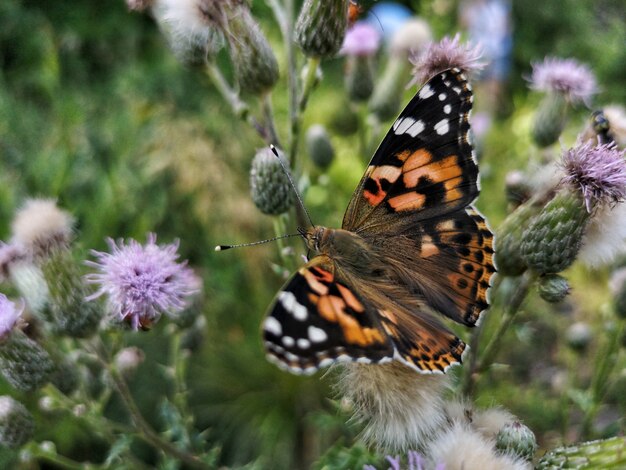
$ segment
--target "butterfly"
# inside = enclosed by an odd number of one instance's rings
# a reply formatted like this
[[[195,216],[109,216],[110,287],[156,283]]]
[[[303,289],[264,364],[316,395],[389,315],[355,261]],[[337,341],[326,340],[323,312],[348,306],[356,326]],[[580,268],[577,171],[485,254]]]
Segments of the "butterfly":
[[[479,193],[478,170],[470,140],[469,116],[473,99],[470,85],[461,69],[450,69],[431,78],[417,93],[393,124],[372,158],[349,203],[340,230],[317,226],[299,230],[308,248],[317,254],[291,277],[276,296],[262,325],[263,337],[268,359],[290,372],[307,375],[336,362],[379,364],[395,360],[419,372],[445,372],[450,366],[461,362],[466,344],[440,322],[442,316],[467,326],[475,326],[488,304],[488,290],[495,271],[493,237],[484,219],[472,205]]]

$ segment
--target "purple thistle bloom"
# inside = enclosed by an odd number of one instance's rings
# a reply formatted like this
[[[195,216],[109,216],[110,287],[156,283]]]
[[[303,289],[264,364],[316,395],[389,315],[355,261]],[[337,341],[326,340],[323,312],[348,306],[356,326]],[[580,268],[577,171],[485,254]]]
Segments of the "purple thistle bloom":
[[[12,303],[5,295],[0,293],[0,339],[4,338],[13,328],[24,309],[24,305],[23,301],[18,307],[13,301]]]
[[[344,55],[355,56],[370,56],[376,53],[379,47],[381,36],[377,29],[368,23],[364,22],[359,22],[347,31],[344,40],[340,53]]]
[[[147,329],[163,314],[175,315],[187,307],[189,297],[200,290],[199,280],[185,262],[179,263],[177,250],[179,245],[178,241],[171,244],[160,246],[156,244],[156,234],[148,234],[147,244],[143,245],[132,239],[125,243],[123,239],[117,242],[107,238],[111,253],[92,251],[97,260],[85,262],[99,271],[86,276],[87,282],[99,285],[99,289],[86,300],[92,300],[106,294],[113,313],[120,319],[129,323],[133,329]]]
[[[439,42],[431,42],[420,55],[412,54],[409,60],[414,66],[412,73],[414,77],[411,81],[408,86],[424,83],[433,76],[450,68],[459,68],[467,72],[477,71],[483,68],[486,64],[480,61],[482,54],[480,46],[467,43],[463,45],[460,41],[460,34],[457,33],[453,38],[446,36]]]
[[[564,182],[581,191],[589,213],[596,204],[602,204],[623,202],[626,198],[626,170],[625,151],[619,150],[614,143],[594,146],[589,142],[579,144],[563,154],[561,165],[565,171]]]
[[[598,91],[595,77],[589,67],[580,63],[573,59],[563,59],[551,57],[546,57],[542,63],[532,63],[533,69],[530,79],[530,87],[533,89],[546,92],[555,92],[563,94],[570,102],[582,102],[587,103],[591,96]]]
[[[390,464],[391,465],[390,470],[401,470],[401,460],[399,456],[394,457],[390,456],[386,456],[386,458]]]

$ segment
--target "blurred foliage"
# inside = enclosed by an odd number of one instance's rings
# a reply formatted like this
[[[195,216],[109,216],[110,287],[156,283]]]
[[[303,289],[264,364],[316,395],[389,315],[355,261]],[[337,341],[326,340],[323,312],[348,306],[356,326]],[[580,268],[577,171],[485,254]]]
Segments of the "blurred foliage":
[[[176,62],[149,16],[128,13],[123,2],[3,0],[0,4],[0,239],[6,239],[12,214],[25,198],[33,196],[54,197],[78,219],[77,231],[83,248],[103,249],[105,236],[144,239],[147,231],[155,231],[163,242],[180,237],[182,258],[188,258],[205,279],[207,336],[193,358],[188,377],[191,403],[198,427],[209,441],[220,446],[219,464],[238,466],[254,461],[257,468],[302,468],[326,454],[315,468],[350,468],[372,462],[364,449],[347,452],[334,442],[341,437],[348,443],[359,430],[343,426],[346,416],[327,398],[333,396],[326,379],[288,376],[265,361],[258,331],[263,314],[284,279],[271,275],[275,247],[269,246],[216,254],[212,251],[215,244],[243,242],[271,236],[271,220],[257,212],[248,196],[247,169],[255,150],[264,144],[242,123],[231,117],[229,108],[209,85],[202,71]],[[535,431],[542,446],[573,440],[582,414],[564,398],[564,390],[584,390],[589,384],[607,316],[606,277],[577,267],[569,273],[574,294],[556,309],[534,296],[510,333],[496,368],[480,382],[479,404],[501,404],[519,416]],[[483,144],[481,209],[496,227],[506,215],[503,181],[507,170],[526,166],[526,158],[536,158],[529,140],[531,117],[538,98],[529,94],[524,80],[533,62],[547,55],[572,56],[591,65],[603,87],[598,102],[625,102],[626,92],[624,73],[626,32],[622,1],[531,0],[513,3],[515,44],[506,118],[496,122]],[[358,155],[357,136],[331,136],[338,154],[326,177],[314,177],[306,198],[314,221],[336,226],[370,155]],[[168,392],[159,364],[164,361],[162,328],[127,338],[145,349],[149,359],[131,384],[143,410],[158,429],[167,422],[154,411]],[[40,413],[36,439],[53,439],[61,453],[77,458],[104,459],[104,444],[64,414]],[[334,106],[343,99],[342,60],[336,59],[324,64],[325,78],[313,97],[304,124],[321,123],[333,130]],[[404,2],[429,20],[438,36],[455,32],[458,3],[452,0],[414,1]],[[611,429],[596,427],[597,434],[624,432],[626,425],[625,363],[621,357],[619,378],[610,388],[605,401]],[[573,319],[589,321],[596,335],[585,355],[568,349],[560,338]],[[277,29],[267,7],[259,0],[253,6],[282,59]],[[274,91],[275,114],[280,123],[288,115],[285,83]],[[118,405],[106,411],[114,416],[124,413]],[[583,112],[571,127],[579,127],[586,116]],[[319,416],[334,418],[321,426]],[[487,331],[495,325],[488,318]],[[26,401],[31,410],[38,404]]]

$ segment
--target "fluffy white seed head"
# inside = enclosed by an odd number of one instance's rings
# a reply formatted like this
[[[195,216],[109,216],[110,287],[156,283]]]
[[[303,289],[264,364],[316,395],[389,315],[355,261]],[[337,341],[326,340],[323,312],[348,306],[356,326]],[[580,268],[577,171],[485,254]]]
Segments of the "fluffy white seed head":
[[[621,202],[614,205],[602,205],[598,207],[587,228],[582,243],[582,247],[577,257],[586,265],[593,268],[597,268],[611,264],[618,256],[626,253],[626,202]]]

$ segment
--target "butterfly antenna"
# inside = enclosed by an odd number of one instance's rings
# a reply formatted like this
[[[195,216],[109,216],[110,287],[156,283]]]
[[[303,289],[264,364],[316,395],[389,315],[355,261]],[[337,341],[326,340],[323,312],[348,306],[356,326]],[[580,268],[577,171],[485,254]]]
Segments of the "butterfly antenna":
[[[270,145],[271,150],[277,158],[282,168],[285,173],[294,192],[301,207],[306,215],[311,226],[314,226],[314,224],[307,209],[306,208],[300,195],[291,176],[291,174],[289,170],[284,163],[282,159],[274,145]]]
[[[241,244],[231,245],[218,245],[215,247],[215,251],[223,251],[234,248],[254,246],[263,244],[281,239],[288,238],[296,236],[302,236],[302,232],[299,231],[298,233],[283,235],[260,241],[253,242]]]

